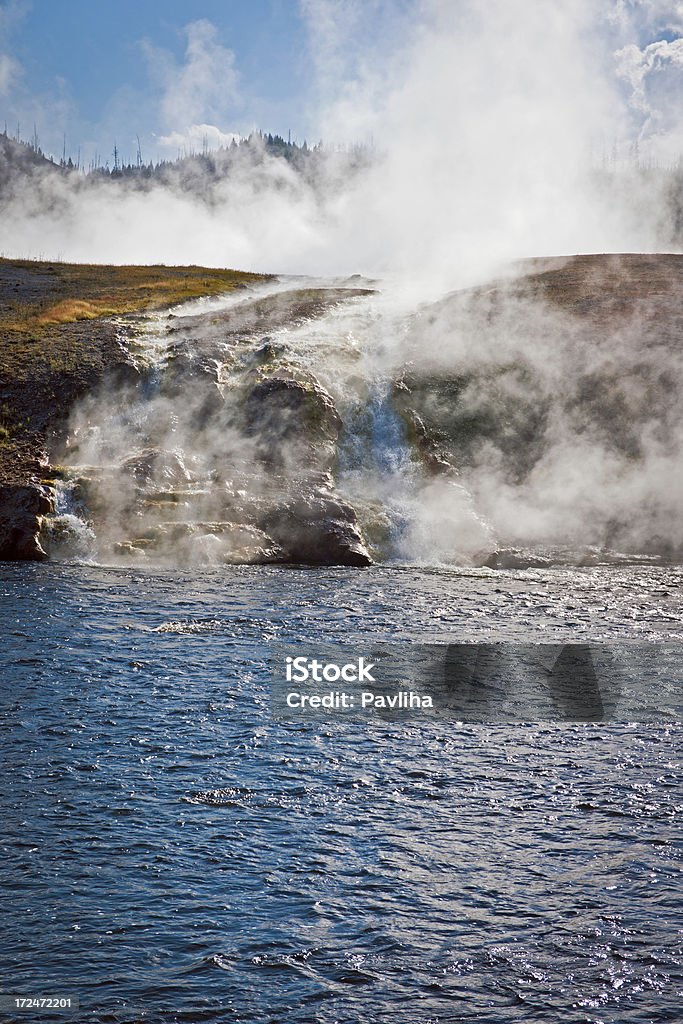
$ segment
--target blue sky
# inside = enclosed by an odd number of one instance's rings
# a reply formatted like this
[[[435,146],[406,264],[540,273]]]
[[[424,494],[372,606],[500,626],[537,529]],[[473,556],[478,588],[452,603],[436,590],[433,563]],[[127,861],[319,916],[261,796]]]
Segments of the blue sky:
[[[35,125],[41,148],[60,157],[66,135],[66,152],[86,165],[97,153],[101,163],[112,163],[114,143],[124,159],[135,160],[138,135],[144,159],[173,158],[188,148],[200,149],[205,138],[211,147],[257,128],[315,142],[363,141],[381,129],[384,108],[400,96],[399,109],[411,105],[399,61],[404,53],[406,73],[425,85],[433,51],[448,43],[454,80],[476,44],[478,66],[495,88],[505,40],[488,46],[507,14],[521,24],[518,46],[530,73],[537,56],[529,42],[533,37],[532,6],[519,0],[341,0],[0,0],[0,127],[5,120],[12,135],[20,123],[22,138],[30,139]],[[683,151],[683,6],[676,0],[578,0],[558,5],[552,0],[538,0],[548,11],[546,22],[555,35],[566,29],[567,46],[558,50],[558,58],[570,57],[573,35],[585,29],[586,50],[595,49],[603,80],[620,89],[627,112],[611,134],[628,135],[667,160]],[[415,88],[411,113],[419,129],[435,115],[446,81]],[[467,82],[457,95],[456,116],[473,102]],[[341,98],[345,116],[331,121],[325,110]],[[447,122],[442,119],[430,129],[439,133]],[[352,138],[340,138],[348,124]]]
[[[0,124],[6,120],[11,135],[19,122],[24,139],[32,136],[34,121],[42,148],[60,156],[65,132],[67,151],[75,157],[79,145],[85,160],[98,150],[103,162],[110,158],[114,140],[125,157],[134,158],[138,133],[145,157],[174,156],[184,141],[193,145],[200,133],[186,131],[193,125],[210,124],[218,131],[209,141],[221,141],[218,132],[243,134],[256,127],[311,140],[319,127],[316,104],[320,97],[320,64],[316,59],[326,46],[335,48],[335,69],[341,77],[367,45],[392,44],[394,30],[414,0],[370,0],[365,4],[307,0],[115,0],[0,0]]]
[[[84,118],[96,123],[112,93],[125,84],[144,94],[149,84],[147,67],[141,51],[141,40],[149,40],[182,61],[185,45],[182,27],[203,17],[216,25],[219,42],[240,54],[240,69],[249,85],[249,91],[265,96],[295,96],[305,76],[304,58],[306,47],[305,29],[294,4],[276,0],[252,0],[248,3],[203,0],[199,2],[165,0],[161,3],[132,0],[117,0],[113,3],[84,0],[33,0],[24,6],[25,14],[17,20],[14,50],[35,90],[50,91],[59,75],[66,79]]]

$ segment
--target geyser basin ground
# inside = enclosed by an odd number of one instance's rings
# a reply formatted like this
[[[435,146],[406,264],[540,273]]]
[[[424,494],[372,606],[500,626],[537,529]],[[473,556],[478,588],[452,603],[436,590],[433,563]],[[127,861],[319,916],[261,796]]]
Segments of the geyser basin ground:
[[[283,563],[368,565],[371,561],[504,566],[680,561],[683,552],[681,458],[683,439],[680,338],[682,257],[617,254],[528,261],[499,281],[407,310],[392,291],[355,278],[335,282],[263,281],[205,304],[177,306],[168,314],[105,316],[93,298],[103,279],[90,268],[32,268],[37,280],[67,282],[71,297],[37,313],[27,292],[23,304],[7,304],[2,447],[5,485],[0,493],[0,553],[9,558],[90,557],[101,563],[190,564]],[[157,302],[170,280],[157,279],[164,268],[111,269],[122,308],[131,302],[129,276],[156,280]],[[206,270],[175,268],[170,283],[200,289]],[[27,264],[5,266],[6,290],[17,273],[26,287]],[[217,272],[206,284],[218,289],[222,273],[241,286],[233,272]],[[72,298],[81,278],[89,301]],[[95,317],[56,325],[56,318]]]

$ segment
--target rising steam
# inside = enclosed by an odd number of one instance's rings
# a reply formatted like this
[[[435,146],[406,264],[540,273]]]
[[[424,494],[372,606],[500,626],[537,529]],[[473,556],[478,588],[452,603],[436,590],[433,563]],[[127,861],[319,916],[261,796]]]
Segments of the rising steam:
[[[341,27],[359,16],[359,5],[310,0],[303,6],[320,59],[314,138],[367,145],[374,157],[361,173],[349,173],[348,161],[331,146],[311,181],[273,156],[235,166],[222,182],[195,180],[192,189],[170,182],[143,191],[124,181],[82,184],[77,178],[37,174],[4,194],[0,249],[5,255],[123,263],[193,263],[306,274],[399,274],[430,289],[472,282],[514,257],[577,252],[651,251],[671,244],[662,207],[664,185],[655,178],[605,181],[598,171],[638,152],[641,161],[663,152],[665,136],[671,150],[679,128],[661,91],[662,76],[670,83],[680,71],[677,47],[640,48],[643,33],[666,29],[665,5],[595,5],[582,0],[571,5],[431,0],[410,17],[404,13],[392,53],[368,51],[352,63],[338,56],[352,44]],[[157,56],[155,73],[164,86],[160,115],[168,136],[194,138],[199,130],[227,141],[232,126],[210,124],[220,112],[214,79],[224,64],[227,94],[238,88],[232,55],[219,47],[206,21],[188,29],[187,63],[174,69]]]

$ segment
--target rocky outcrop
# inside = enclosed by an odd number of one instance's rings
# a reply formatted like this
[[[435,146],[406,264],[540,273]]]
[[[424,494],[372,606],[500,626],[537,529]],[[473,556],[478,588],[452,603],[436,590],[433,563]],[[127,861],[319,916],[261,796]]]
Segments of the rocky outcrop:
[[[537,550],[514,548],[499,549],[491,554],[483,564],[488,568],[504,570],[522,570],[574,566],[589,567],[609,565],[621,566],[626,565],[640,565],[661,564],[661,554],[636,554],[632,552],[623,552],[587,545],[577,545],[570,547],[553,547]]]
[[[287,342],[287,332],[275,339],[261,331],[292,327],[366,291],[355,289],[309,289],[242,301],[224,311],[155,321],[152,346],[145,347],[145,324],[127,344],[136,367],[129,374],[118,364],[75,415],[63,458],[70,467],[59,486],[60,515],[51,517],[42,534],[50,557],[79,557],[76,542],[95,540],[87,557],[172,565],[229,564],[368,565],[372,562],[353,507],[337,494],[334,480],[342,422],[333,398]],[[82,538],[73,534],[80,521],[86,529]]]
[[[122,472],[131,476],[140,487],[186,484],[192,480],[192,474],[188,469],[182,456],[177,452],[164,449],[152,448],[147,448],[132,455],[122,463],[121,468]]]
[[[443,370],[407,368],[394,390],[394,405],[406,424],[408,434],[426,467],[433,473],[448,472],[449,467],[463,468],[475,464],[484,450],[499,451],[512,479],[522,479],[542,456],[552,396],[544,392],[541,378],[523,362],[497,364],[482,361],[466,370],[449,368]]]
[[[132,556],[136,558],[153,556],[158,559],[176,565],[207,564],[268,564],[288,561],[284,551],[262,530],[244,523],[224,522],[194,522],[172,521],[157,523],[142,534],[128,541],[116,543],[114,550],[118,556]]]
[[[40,541],[42,517],[52,512],[55,508],[49,492],[46,487],[35,484],[0,484],[0,559],[11,560],[44,560],[48,557]]]
[[[395,382],[392,391],[392,400],[394,407],[402,418],[406,431],[407,440],[413,447],[428,473],[432,475],[449,475],[453,473],[454,468],[444,451],[444,447],[435,431],[428,429],[424,421],[412,405],[414,400],[412,390],[403,379]]]
[[[332,466],[336,457],[336,445],[342,425],[341,419],[330,396],[311,374],[280,371],[260,379],[249,392],[245,405],[247,434],[256,437],[259,456],[266,465],[279,468],[308,467],[324,471]]]
[[[303,493],[273,509],[263,518],[262,525],[267,532],[284,550],[287,561],[308,565],[338,565],[364,567],[372,564],[372,559],[365,545],[353,507],[334,494],[318,489]]]
[[[126,461],[126,473],[134,473],[135,490],[118,487],[112,492],[111,482],[96,475],[87,482],[79,481],[79,488],[89,494],[88,506],[100,523],[103,538],[106,534],[105,522],[114,523],[118,532],[136,529],[128,537],[114,542],[111,551],[117,557],[152,560],[179,565],[212,564],[280,564],[368,566],[372,562],[353,507],[336,493],[330,473],[313,473],[293,479],[283,474],[272,476],[267,483],[245,470],[231,481],[205,481],[201,488],[187,478],[172,474],[173,489],[154,491],[164,472],[180,471],[181,464],[167,457],[172,453],[147,451]],[[102,494],[109,494],[108,504]]]

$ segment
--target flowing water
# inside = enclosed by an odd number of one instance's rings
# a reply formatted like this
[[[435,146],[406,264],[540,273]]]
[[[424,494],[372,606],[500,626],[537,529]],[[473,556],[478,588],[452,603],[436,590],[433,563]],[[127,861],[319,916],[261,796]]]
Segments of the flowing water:
[[[683,967],[680,877],[680,726],[631,724],[470,726],[445,721],[276,723],[271,716],[267,654],[275,641],[302,644],[473,640],[637,640],[651,644],[679,642],[683,633],[680,568],[631,567],[505,572],[392,567],[310,570],[269,567],[135,571],[74,564],[0,566],[4,877],[2,991],[24,995],[68,994],[81,1000],[77,1020],[122,1024],[212,1021],[370,1024],[376,1022],[545,1021],[629,1024],[680,1020]]]

